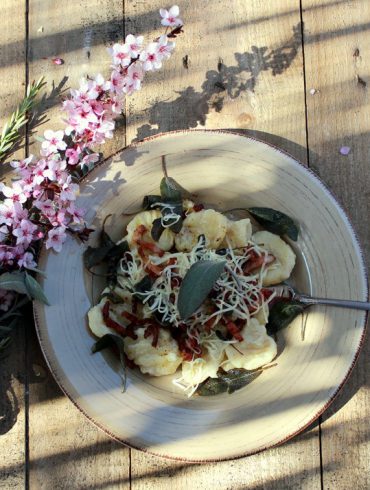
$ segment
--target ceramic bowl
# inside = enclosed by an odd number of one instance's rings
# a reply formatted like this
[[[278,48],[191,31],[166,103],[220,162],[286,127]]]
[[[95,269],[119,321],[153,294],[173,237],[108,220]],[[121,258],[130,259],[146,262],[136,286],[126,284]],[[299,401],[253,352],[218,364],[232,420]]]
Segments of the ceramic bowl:
[[[86,315],[100,287],[84,269],[82,257],[85,246],[68,237],[61,254],[43,251],[38,265],[47,273],[43,285],[51,307],[35,303],[34,310],[40,343],[52,373],[64,392],[89,419],[114,438],[130,446],[162,456],[188,461],[217,461],[251,454],[286,441],[312,423],[326,408],[347,379],[363,342],[366,320],[364,312],[323,306],[312,307],[304,319],[299,318],[279,335],[279,353],[276,367],[267,370],[248,386],[232,395],[187,398],[172,383],[172,377],[152,378],[130,370],[126,393],[122,393],[116,360],[110,353],[90,354],[94,340],[87,328]],[[89,226],[99,229],[108,213],[114,215],[110,230],[116,240],[124,235],[124,219],[121,213],[139,209],[143,195],[157,193],[162,174],[161,157],[165,155],[169,174],[186,189],[198,195],[199,202],[205,202],[219,208],[262,206],[278,209],[293,217],[300,225],[300,237],[294,245],[298,260],[293,276],[295,284],[301,291],[322,297],[367,300],[367,287],[361,251],[348,218],[324,184],[311,172],[287,154],[260,141],[228,132],[200,130],[164,134],[127,147],[95,169],[83,182],[78,204],[87,210],[86,219]]]

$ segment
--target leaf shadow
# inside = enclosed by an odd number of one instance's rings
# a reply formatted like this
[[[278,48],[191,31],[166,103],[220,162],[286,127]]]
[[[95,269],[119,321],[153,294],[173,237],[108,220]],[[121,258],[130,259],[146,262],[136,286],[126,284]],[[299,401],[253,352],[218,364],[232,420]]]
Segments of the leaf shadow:
[[[158,101],[149,110],[149,124],[145,124],[138,128],[135,141],[163,132],[193,128],[206,125],[206,115],[212,110],[220,113],[223,108],[227,98],[235,99],[247,91],[253,92],[258,82],[258,78],[262,72],[270,71],[274,77],[280,75],[290,67],[297,55],[302,43],[301,32],[301,22],[292,27],[293,34],[287,42],[275,49],[270,49],[265,46],[260,47],[252,46],[250,52],[234,53],[236,64],[231,66],[226,65],[221,58],[218,62],[217,69],[207,71],[199,92],[192,85],[178,92],[178,97],[172,101]],[[177,116],[181,113],[181,118]]]

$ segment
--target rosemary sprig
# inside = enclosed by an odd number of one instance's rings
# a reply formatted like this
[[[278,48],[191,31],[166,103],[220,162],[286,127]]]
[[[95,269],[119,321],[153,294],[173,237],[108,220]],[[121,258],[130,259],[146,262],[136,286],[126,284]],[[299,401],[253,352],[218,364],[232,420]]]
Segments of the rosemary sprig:
[[[10,152],[20,137],[19,130],[28,122],[28,113],[34,106],[36,97],[40,91],[46,84],[43,76],[38,81],[34,81],[27,86],[26,95],[18,107],[13,113],[9,121],[6,122],[0,137],[0,163]]]

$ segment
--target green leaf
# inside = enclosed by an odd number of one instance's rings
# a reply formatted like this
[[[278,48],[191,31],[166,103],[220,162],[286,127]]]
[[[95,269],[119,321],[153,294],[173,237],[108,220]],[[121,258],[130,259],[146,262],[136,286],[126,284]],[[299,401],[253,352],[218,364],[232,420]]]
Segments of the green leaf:
[[[142,206],[143,210],[147,210],[152,209],[153,205],[158,202],[162,202],[162,197],[159,195],[146,195],[145,197],[144,195]]]
[[[26,272],[25,275],[25,284],[29,295],[34,299],[40,301],[44,304],[49,305],[49,303],[38,281]]]
[[[202,383],[198,388],[196,393],[202,396],[214,396],[223,393],[231,394],[247,385],[261,374],[262,370],[248,371],[242,368],[237,368],[227,371],[218,371],[218,378],[209,378]]]
[[[106,257],[108,253],[111,248],[110,246],[98,248],[99,247],[94,247],[88,246],[86,250],[85,250],[83,254],[83,258],[84,264],[87,269],[90,269],[95,266],[101,263]]]
[[[124,392],[126,388],[126,367],[125,360],[124,343],[123,338],[117,335],[113,334],[104,334],[92,347],[92,352],[93,354],[102,350],[116,346],[119,352],[121,368],[121,372],[120,374],[122,381],[122,391]]]
[[[161,218],[157,218],[152,222],[151,237],[152,237],[154,241],[158,241],[164,231],[164,227],[162,225],[162,220]]]
[[[160,184],[160,189],[162,200],[169,202],[182,202],[182,195],[181,188],[177,182],[171,177],[163,177]]]
[[[25,281],[25,272],[13,271],[15,272],[7,272],[0,275],[0,288],[7,290],[15,291],[22,294],[28,294],[28,290]]]
[[[194,313],[207,297],[219,277],[223,271],[227,261],[219,261],[203,260],[193,264],[187,272],[181,284],[178,299],[178,308],[181,319],[185,320]]]
[[[255,218],[255,220],[259,223],[267,230],[273,233],[280,235],[286,235],[293,240],[296,241],[299,233],[299,229],[295,222],[287,215],[279,211],[270,208],[258,207],[253,207],[246,210]]]
[[[307,306],[300,302],[296,300],[287,300],[283,299],[273,304],[269,314],[269,319],[266,328],[268,334],[272,335],[276,333],[280,330],[288,326],[298,315],[302,313]]]
[[[140,297],[140,293],[145,293],[151,290],[153,285],[155,281],[156,280],[148,275],[145,275],[139,282],[135,284],[135,292],[134,294],[138,296],[139,299]]]

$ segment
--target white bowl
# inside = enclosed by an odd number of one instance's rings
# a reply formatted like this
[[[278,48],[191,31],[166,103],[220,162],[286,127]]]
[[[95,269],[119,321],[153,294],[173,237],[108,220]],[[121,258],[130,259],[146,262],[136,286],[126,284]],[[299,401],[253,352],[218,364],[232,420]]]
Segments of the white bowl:
[[[82,259],[84,247],[69,237],[61,254],[42,251],[40,266],[48,274],[43,285],[51,306],[35,303],[34,310],[40,343],[52,373],[64,392],[87,417],[114,438],[128,445],[157,455],[189,461],[215,461],[248,455],[286,441],[309,425],[325,410],[346,380],[358,355],[364,337],[366,318],[365,312],[331,307],[312,307],[307,315],[304,342],[301,337],[302,320],[298,319],[279,335],[280,351],[275,368],[267,370],[248,386],[232,395],[186,398],[171,382],[171,377],[150,378],[133,371],[129,375],[127,391],[122,394],[115,359],[108,353],[90,354],[94,340],[87,329],[86,314],[92,303],[92,279],[84,270]],[[301,232],[295,247],[299,260],[294,276],[296,284],[303,291],[318,296],[367,301],[368,293],[362,255],[353,230],[346,215],[323,183],[311,172],[287,154],[260,141],[227,132],[202,130],[163,134],[128,147],[95,169],[84,181],[78,204],[87,210],[87,224],[99,229],[106,214],[112,214],[116,217],[110,228],[117,239],[123,235],[122,212],[139,209],[143,195],[157,193],[162,174],[160,157],[165,154],[168,172],[185,188],[198,195],[199,201],[226,209],[238,206],[267,206],[283,211],[299,222]]]

